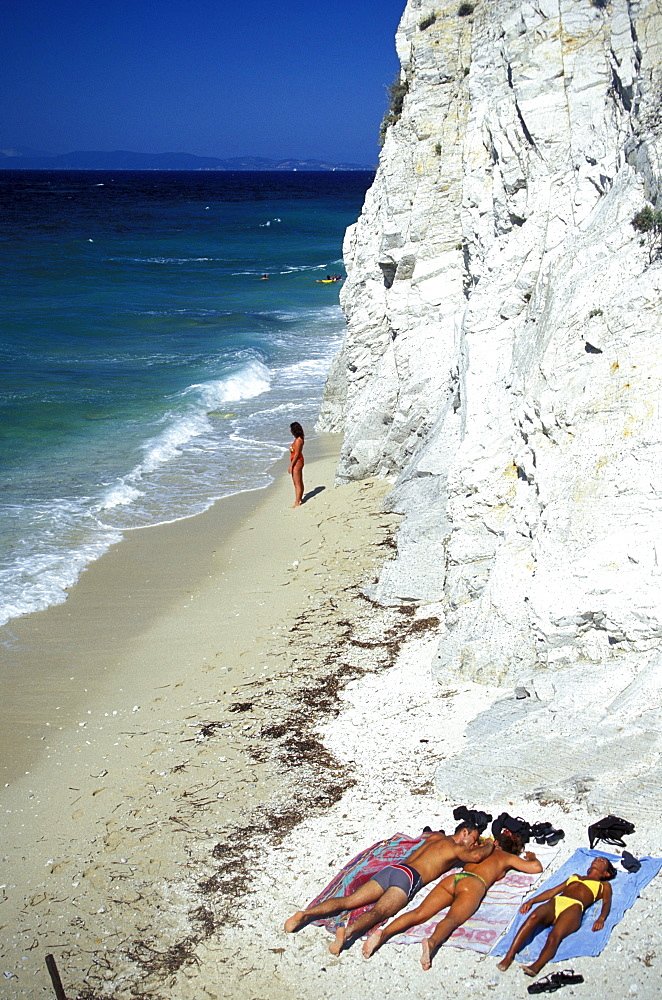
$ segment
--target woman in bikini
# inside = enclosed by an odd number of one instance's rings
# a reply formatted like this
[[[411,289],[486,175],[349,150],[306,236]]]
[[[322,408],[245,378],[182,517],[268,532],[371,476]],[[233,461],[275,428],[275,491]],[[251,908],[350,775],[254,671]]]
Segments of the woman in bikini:
[[[371,935],[363,946],[363,954],[366,959],[389,938],[414,926],[428,921],[441,910],[450,906],[448,913],[436,926],[430,938],[424,940],[421,964],[424,970],[430,969],[433,956],[441,945],[449,938],[455,929],[463,924],[476,912],[488,889],[512,868],[532,875],[542,872],[542,865],[533,853],[527,852],[520,858],[524,845],[520,836],[504,829],[495,838],[495,849],[486,859],[478,863],[467,863],[461,872],[448,876],[438,883],[417,908],[400,916],[385,927]]]
[[[295,493],[295,502],[292,507],[299,507],[302,503],[304,490],[303,475],[304,459],[303,455],[304,437],[304,432],[301,424],[297,422],[290,423],[290,431],[294,437],[294,441],[290,447],[290,459],[288,473],[292,476]]]
[[[507,971],[517,953],[537,928],[551,926],[552,930],[537,960],[530,965],[521,967],[526,975],[535,976],[554,956],[562,940],[579,929],[585,910],[597,900],[602,900],[601,912],[593,925],[593,931],[601,931],[611,906],[612,892],[609,881],[616,876],[616,870],[607,858],[598,855],[592,862],[585,877],[573,874],[563,883],[540,894],[525,902],[520,908],[520,913],[528,913],[534,904],[541,903],[520,928],[503,960],[496,966],[500,971]]]

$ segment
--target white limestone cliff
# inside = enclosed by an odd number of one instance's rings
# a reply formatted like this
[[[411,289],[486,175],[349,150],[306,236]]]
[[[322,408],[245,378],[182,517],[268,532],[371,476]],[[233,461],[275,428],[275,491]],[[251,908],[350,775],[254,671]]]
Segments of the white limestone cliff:
[[[395,479],[389,508],[404,513],[396,560],[386,565],[371,595],[384,603],[444,601],[445,619],[435,670],[443,683],[458,677],[525,688],[532,697],[510,702],[499,723],[493,713],[476,735],[484,759],[515,737],[527,747],[520,770],[533,796],[541,791],[534,759],[557,758],[545,771],[545,789],[561,784],[568,795],[589,796],[603,745],[626,762],[625,746],[656,759],[662,749],[649,713],[662,704],[659,659],[662,648],[662,337],[662,263],[653,260],[630,221],[638,210],[661,197],[662,11],[658,3],[629,0],[476,0],[472,14],[459,17],[460,4],[409,0],[396,39],[407,94],[399,121],[388,129],[377,175],[358,222],[348,230],[344,250],[348,278],[340,298],[349,324],[345,343],[329,377],[320,426],[345,432],[338,481],[377,474]],[[562,709],[587,700],[581,740],[564,751]],[[450,761],[437,780],[475,787],[481,756],[471,769]],[[629,741],[620,736],[613,706],[629,703]],[[572,770],[572,754],[590,755],[590,767]],[[607,808],[608,767],[596,802]],[[637,795],[634,756],[628,796]]]

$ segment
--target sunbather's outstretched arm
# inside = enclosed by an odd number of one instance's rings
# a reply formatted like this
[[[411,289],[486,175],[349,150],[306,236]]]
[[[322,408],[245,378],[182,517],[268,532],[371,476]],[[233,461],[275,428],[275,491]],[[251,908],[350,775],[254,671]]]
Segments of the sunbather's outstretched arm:
[[[600,913],[593,925],[593,931],[601,930],[604,926],[604,923],[611,909],[612,895],[612,888],[609,882],[604,882],[603,885],[602,905]]]
[[[549,900],[560,894],[567,887],[567,880],[559,885],[549,889],[524,902],[520,908],[519,912],[523,914],[529,912],[532,906]]]

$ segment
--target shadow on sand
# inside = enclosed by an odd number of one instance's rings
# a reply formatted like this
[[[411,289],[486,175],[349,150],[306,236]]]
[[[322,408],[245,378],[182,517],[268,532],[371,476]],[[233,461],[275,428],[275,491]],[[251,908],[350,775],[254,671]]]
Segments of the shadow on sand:
[[[324,486],[318,486],[313,490],[305,494],[302,499],[302,504],[306,503],[325,490],[327,488]]]

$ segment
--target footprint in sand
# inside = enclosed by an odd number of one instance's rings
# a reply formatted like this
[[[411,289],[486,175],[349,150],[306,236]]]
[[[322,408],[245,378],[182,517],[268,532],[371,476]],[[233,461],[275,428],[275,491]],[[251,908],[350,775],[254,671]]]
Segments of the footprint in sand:
[[[57,863],[52,866],[49,870],[49,874],[54,874],[61,869],[69,866],[71,862],[69,860],[65,860]]]
[[[121,835],[116,832],[109,832],[104,838],[104,844],[107,850],[113,851],[117,849],[121,842]]]

